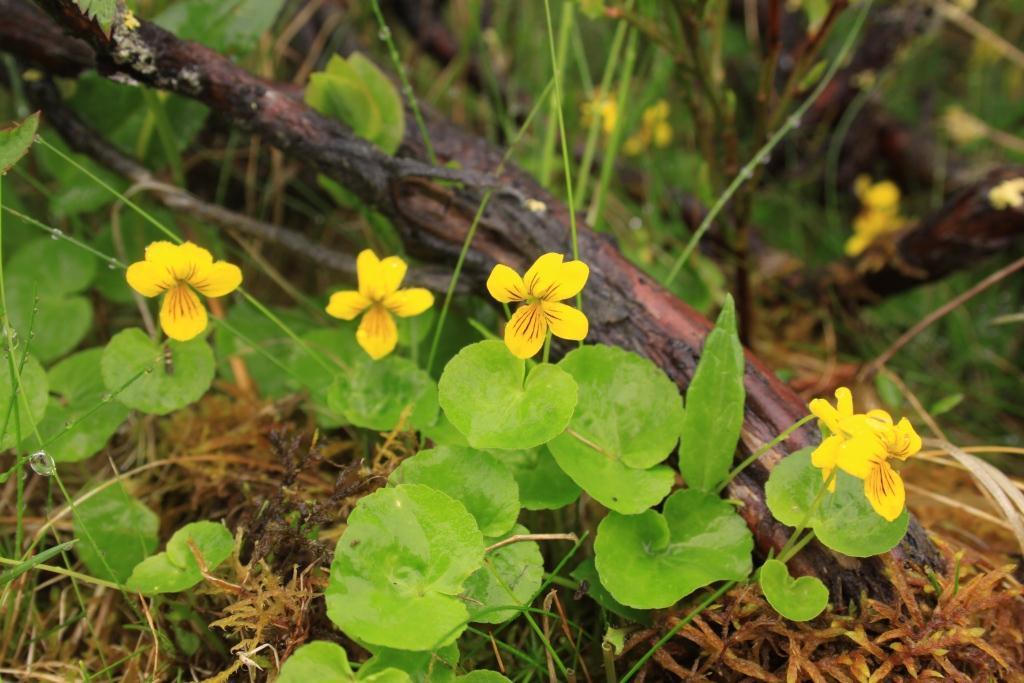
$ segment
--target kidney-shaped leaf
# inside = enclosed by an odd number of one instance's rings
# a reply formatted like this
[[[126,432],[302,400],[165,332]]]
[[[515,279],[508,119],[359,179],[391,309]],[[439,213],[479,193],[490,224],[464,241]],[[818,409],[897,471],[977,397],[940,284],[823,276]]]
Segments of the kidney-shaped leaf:
[[[553,441],[549,447],[559,467],[593,498],[609,509],[622,514],[637,514],[659,503],[670,492],[675,480],[675,473],[669,466],[660,465],[647,469],[634,469],[582,442],[563,441],[556,448]]]
[[[519,487],[520,506],[529,510],[557,509],[568,505],[577,499],[581,489],[557,464],[547,447],[506,451],[494,451],[495,456],[511,471]]]
[[[40,118],[39,111],[28,117],[23,121],[0,131],[0,175],[6,174],[8,170],[24,156],[34,141]]]
[[[338,542],[325,595],[329,618],[352,638],[374,645],[410,650],[430,650],[453,642],[464,630],[468,615],[465,604],[459,597],[466,579],[481,566],[483,539],[474,519],[463,505],[446,494],[419,484],[407,484],[380,490],[361,499],[349,517],[347,529]]]
[[[149,557],[136,565],[126,583],[127,588],[146,594],[169,593],[187,590],[202,580],[201,568],[192,549],[199,553],[207,572],[211,572],[230,556],[234,547],[234,541],[229,531],[221,524],[209,521],[201,521],[187,524],[176,531],[168,542],[166,551]]]
[[[466,447],[442,447],[425,450],[404,461],[392,474],[388,480],[393,484],[422,484],[443,492],[462,503],[474,517],[481,532],[488,537],[499,536],[508,531],[515,523],[520,510],[517,484],[509,471],[491,454]]]
[[[811,463],[811,448],[806,448],[790,455],[773,467],[766,486],[766,502],[773,515],[784,524],[795,527],[803,524],[813,529],[819,541],[830,548],[844,554],[856,557],[867,557],[883,553],[895,547],[905,535],[909,522],[909,516],[905,509],[893,522],[888,522],[874,511],[864,494],[864,482],[841,471],[837,471],[835,493],[826,493],[816,509],[812,506],[823,486],[821,471]]]
[[[104,382],[109,392],[117,392],[116,398],[129,407],[145,413],[164,415],[198,400],[211,385],[215,370],[214,356],[209,344],[201,337],[184,342],[171,340],[166,343],[166,350],[148,337],[140,328],[129,328],[116,334],[106,346],[101,363]]]
[[[476,622],[497,624],[510,620],[520,613],[514,606],[526,606],[540,588],[543,577],[543,558],[538,544],[533,541],[524,541],[503,546],[488,553],[484,560],[484,565],[467,580],[465,587],[471,619]],[[509,536],[529,534],[529,529],[517,524],[505,537],[489,538],[485,541],[490,544],[503,540]],[[495,608],[513,605],[512,609],[496,610]]]
[[[694,490],[682,490],[675,493],[665,502],[663,515],[651,510],[638,515],[627,516],[612,512],[600,523],[595,544],[595,560],[601,581],[615,599],[625,605],[639,609],[666,608],[695,590],[718,580],[743,580],[751,571],[752,537],[744,521],[728,503],[711,494]]]
[[[829,591],[817,577],[805,576],[794,579],[790,576],[784,563],[774,558],[766,561],[759,571],[759,583],[766,598],[775,610],[784,617],[793,621],[807,621],[819,615],[828,605]]]
[[[313,641],[298,648],[286,661],[275,683],[353,683],[357,681],[364,681],[370,683],[406,683],[411,680],[408,674],[395,668],[380,668],[376,671],[364,671],[362,666],[358,674],[352,672],[345,650],[338,644],[327,641]]]
[[[576,405],[577,387],[573,377],[559,367],[546,364],[537,365],[527,375],[524,361],[512,355],[502,342],[489,340],[466,346],[445,367],[439,383],[439,399],[447,417],[475,448],[511,449],[533,448],[549,441],[565,429]]]
[[[605,454],[631,468],[646,469],[666,460],[676,445],[683,416],[682,399],[675,384],[652,362],[633,353],[612,346],[597,345],[578,348],[567,354],[558,365],[572,376],[578,387],[578,402],[569,426],[574,432],[598,447]],[[563,433],[551,442],[550,449],[557,451],[580,444],[581,440]]]
[[[430,426],[437,420],[438,408],[436,384],[430,376],[408,359],[392,356],[375,362],[358,363],[349,373],[341,373],[328,392],[328,405],[332,410],[341,414],[353,425],[379,431],[387,431],[395,428],[406,414],[405,426],[417,428]]]
[[[74,518],[74,532],[79,541],[75,549],[92,575],[120,583],[124,582],[131,574],[134,567],[156,549],[159,541],[158,534],[159,521],[157,515],[139,500],[130,495],[120,483],[115,483],[92,494],[76,506]]]

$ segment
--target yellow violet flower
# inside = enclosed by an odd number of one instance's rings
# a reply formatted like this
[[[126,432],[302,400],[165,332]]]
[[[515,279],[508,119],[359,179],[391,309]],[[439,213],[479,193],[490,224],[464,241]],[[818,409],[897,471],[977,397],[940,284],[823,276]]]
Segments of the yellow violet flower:
[[[581,107],[584,127],[589,127],[596,116],[600,116],[600,124],[604,134],[609,135],[614,131],[618,113],[616,99],[610,95],[602,95],[599,91],[594,93],[591,99],[583,103]]]
[[[865,414],[854,414],[852,395],[848,388],[842,387],[836,390],[837,406],[833,406],[823,399],[814,399],[809,405],[811,412],[823,422],[831,433],[812,454],[812,464],[822,469],[823,478],[829,479],[836,467],[865,482],[865,495],[875,511],[888,521],[894,521],[905,507],[905,488],[901,477],[889,463],[889,459],[905,460],[920,451],[923,442],[906,417],[894,424],[891,416],[885,410],[872,410]],[[829,489],[834,490],[834,479]]]
[[[421,314],[433,305],[434,299],[432,292],[422,288],[399,289],[407,270],[407,264],[400,258],[394,255],[380,260],[371,249],[365,249],[357,257],[358,290],[338,291],[331,295],[326,311],[331,316],[344,320],[351,320],[365,312],[356,333],[357,343],[375,360],[385,357],[393,351],[398,341],[397,327],[392,314],[402,317],[409,317]]]
[[[875,240],[881,236],[899,231],[906,225],[907,219],[900,215],[900,205],[901,194],[897,184],[887,180],[873,182],[868,175],[860,175],[855,180],[854,191],[862,205],[862,210],[855,218],[852,225],[854,233],[845,243],[845,251],[848,256],[855,257],[867,249]]]
[[[1003,181],[988,191],[988,199],[991,206],[998,210],[1003,210],[1013,208],[1019,209],[1024,207],[1024,176]]]
[[[563,254],[547,253],[540,257],[522,278],[508,266],[501,264],[495,266],[487,280],[487,288],[492,297],[503,303],[523,302],[505,326],[504,341],[513,355],[523,359],[532,357],[542,348],[548,328],[555,336],[570,340],[581,340],[586,337],[589,327],[588,318],[580,311],[560,302],[575,296],[581,291],[589,275],[589,266],[578,260],[564,262]]]
[[[146,247],[144,260],[131,264],[126,273],[127,283],[137,292],[146,298],[164,294],[160,312],[160,326],[170,339],[187,341],[201,334],[206,328],[208,321],[207,312],[196,292],[208,297],[225,296],[239,287],[242,281],[242,272],[236,265],[223,261],[214,261],[209,251],[190,242],[175,244],[168,241],[157,241]]]

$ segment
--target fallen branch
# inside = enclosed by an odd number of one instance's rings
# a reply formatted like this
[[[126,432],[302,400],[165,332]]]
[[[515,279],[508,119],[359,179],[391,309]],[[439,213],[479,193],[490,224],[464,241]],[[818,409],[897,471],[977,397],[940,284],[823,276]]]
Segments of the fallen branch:
[[[417,143],[407,139],[401,150],[405,157],[390,158],[337,122],[322,118],[272,83],[254,77],[215,52],[177,38],[149,22],[129,31],[117,20],[109,37],[70,0],[37,0],[70,34],[87,40],[95,50],[99,71],[185,95],[206,104],[242,129],[256,133],[291,156],[331,176],[394,222],[409,250],[433,262],[451,262],[457,254],[484,191],[494,180],[483,174],[496,168],[502,153],[485,142],[450,125],[436,123],[430,128],[435,148],[442,161],[457,159],[463,168],[478,170],[477,174],[433,168],[410,157],[425,157]],[[592,268],[583,303],[591,322],[590,340],[621,346],[651,358],[683,388],[691,378],[710,323],[629,263],[608,239],[586,229],[579,230],[580,253]],[[493,264],[500,261],[521,269],[544,251],[570,252],[567,209],[519,170],[507,165],[502,175],[503,191],[495,192],[481,220],[464,272],[470,281],[480,285]],[[748,353],[746,372],[747,405],[742,440],[745,453],[770,440],[807,413],[803,402],[755,357]],[[741,510],[762,552],[781,548],[791,531],[774,520],[764,504],[764,484],[769,468],[788,452],[817,443],[816,430],[804,427],[737,477],[727,489],[730,496],[743,502]],[[885,597],[891,590],[879,559],[860,561],[838,557],[815,543],[793,560],[796,573],[819,575],[831,586],[837,604],[857,597],[864,591]],[[941,561],[920,526],[914,521],[904,543],[894,552],[899,560],[937,566]],[[429,181],[433,178],[460,180],[462,188],[445,187]],[[539,213],[529,209],[524,198],[536,198],[548,207]]]

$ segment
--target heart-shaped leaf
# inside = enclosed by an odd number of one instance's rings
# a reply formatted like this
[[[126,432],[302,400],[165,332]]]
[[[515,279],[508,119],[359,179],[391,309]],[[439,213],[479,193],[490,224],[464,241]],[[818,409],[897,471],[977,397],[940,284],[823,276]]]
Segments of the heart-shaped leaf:
[[[680,471],[689,486],[706,491],[713,491],[730,471],[743,421],[745,394],[744,383],[744,353],[737,334],[734,307],[732,297],[727,297],[714,329],[707,336],[696,371],[687,391],[686,403],[687,409],[683,420],[679,463]]]
[[[793,621],[808,621],[822,613],[828,604],[829,592],[825,585],[816,577],[805,576],[795,579],[791,578],[784,563],[775,559],[768,559],[759,570],[759,583],[766,598],[775,610],[784,617]]]
[[[836,471],[835,492],[825,495],[816,510],[812,510],[813,504],[824,484],[820,470],[811,463],[811,447],[787,456],[773,468],[765,488],[767,505],[776,519],[790,527],[804,525],[813,529],[819,541],[830,548],[846,555],[857,557],[867,557],[884,553],[896,546],[905,535],[909,522],[906,510],[894,521],[888,522],[874,511],[864,494],[864,482],[841,471]]]
[[[549,446],[553,452],[567,454],[582,446],[584,440],[595,445],[605,454],[631,468],[646,469],[665,461],[675,447],[683,417],[682,399],[676,386],[660,369],[647,359],[616,347],[595,344],[570,351],[558,365],[576,380],[578,388],[578,401],[569,426],[581,439],[564,433],[555,438]]]
[[[121,483],[114,483],[90,495],[75,507],[74,532],[79,541],[76,547],[79,556],[93,576],[121,583],[125,582],[132,573],[133,568],[153,552],[158,544],[159,519],[156,514],[140,501],[129,494]]]
[[[13,447],[17,442],[19,433],[23,440],[33,435],[33,427],[42,420],[47,406],[48,381],[45,372],[37,360],[30,355],[25,356],[16,348],[12,359],[7,350],[7,342],[0,333],[0,348],[4,349],[0,357],[0,451]],[[10,372],[12,363],[14,367],[14,373]],[[30,442],[37,446],[37,441]]]
[[[571,572],[570,576],[580,583],[580,592],[584,592],[584,587],[586,595],[599,604],[602,608],[632,621],[650,626],[651,620],[649,612],[628,607],[617,601],[602,584],[593,558],[586,558]]]
[[[579,446],[570,446],[564,441],[559,450],[551,449],[558,466],[593,498],[609,509],[624,515],[638,514],[659,503],[670,492],[675,481],[675,473],[670,467],[661,465],[646,469],[633,469],[581,442]]]
[[[313,641],[298,648],[284,663],[275,683],[354,683],[358,681],[370,683],[407,683],[412,680],[408,674],[395,668],[378,668],[374,671],[367,671],[362,666],[357,674],[352,672],[345,650],[338,644],[327,641]]]
[[[120,332],[111,339],[104,351],[101,365],[104,382],[109,392],[118,392],[116,398],[129,407],[145,413],[163,415],[190,404],[202,397],[212,383],[215,367],[213,353],[208,343],[201,337],[185,342],[171,340],[160,346],[149,338],[140,328],[130,328]]]
[[[397,669],[407,674],[413,683],[450,683],[456,679],[455,671],[460,659],[460,654],[457,643],[453,643],[435,651],[410,651],[370,646],[374,656],[360,667],[360,674],[371,675],[390,669]]]
[[[468,619],[468,610],[460,597],[466,579],[482,565],[483,538],[472,516],[463,505],[446,494],[419,484],[407,484],[380,490],[361,499],[348,518],[348,526],[338,542],[325,595],[329,618],[351,637],[369,644],[408,650],[432,650],[453,642],[462,632]]]
[[[29,338],[31,333],[31,352],[43,362],[49,362],[64,355],[76,347],[89,331],[93,320],[92,303],[84,296],[67,294],[45,290],[38,291],[38,276],[28,277],[23,275],[10,277],[6,282],[7,301],[12,325],[23,338]]]
[[[538,544],[533,541],[524,541],[503,546],[487,553],[482,567],[467,580],[465,587],[471,621],[496,624],[510,620],[520,613],[518,609],[494,610],[498,607],[509,606],[526,606],[540,588],[543,577],[543,559]],[[529,534],[529,529],[517,524],[509,533],[501,537],[485,539],[488,546],[512,535]]]
[[[395,356],[390,356],[379,361],[358,363],[349,373],[341,372],[328,392],[328,405],[334,411],[342,414],[348,422],[354,425],[377,431],[389,431],[398,426],[404,414],[406,427],[418,428],[431,425],[436,421],[438,412],[437,387],[433,379],[424,371],[407,359]]]
[[[11,127],[0,130],[0,176],[6,174],[8,170],[24,156],[34,141],[40,118],[40,113],[36,112]]]
[[[99,347],[72,354],[49,370],[50,391],[57,396],[51,398],[39,428],[52,458],[57,462],[74,462],[88,458],[103,448],[131,412],[125,405],[109,396],[104,384],[100,367],[104,349]]]
[[[19,249],[5,267],[5,276],[25,279],[33,282],[40,294],[53,294],[57,295],[75,293],[85,290],[94,279],[97,271],[97,258],[80,247],[65,240],[41,238],[33,241]],[[44,265],[52,275],[45,278],[39,278],[39,268]]]
[[[519,487],[520,505],[527,510],[558,509],[570,504],[578,498],[581,489],[557,464],[547,447],[542,447],[531,449],[493,452],[500,461],[510,469]]]
[[[571,376],[559,367],[546,364],[536,365],[527,375],[525,362],[511,354],[502,342],[488,340],[467,346],[448,363],[443,372],[439,384],[440,403],[448,418],[474,448],[513,449],[533,448],[549,441],[563,431],[569,422],[576,404],[578,388]]]
[[[600,523],[595,544],[595,561],[602,583],[616,600],[630,607],[645,609],[668,607],[695,590],[718,580],[743,580],[751,571],[752,537],[744,521],[728,503],[711,494],[695,490],[680,490],[666,500],[663,515],[651,510],[628,516],[612,512]]]
[[[492,537],[504,534],[515,524],[520,509],[517,485],[510,472],[493,456],[488,453],[465,447],[442,447],[425,450],[402,462],[389,478],[390,484],[422,484],[445,493],[461,503],[474,517],[481,532],[486,536]]]
[[[221,524],[208,521],[202,521],[187,524],[176,531],[168,542],[166,551],[149,557],[136,565],[126,583],[129,589],[145,594],[171,593],[186,590],[202,581],[202,572],[192,549],[193,545],[202,558],[207,572],[211,572],[230,556],[234,548],[234,541],[229,531]]]

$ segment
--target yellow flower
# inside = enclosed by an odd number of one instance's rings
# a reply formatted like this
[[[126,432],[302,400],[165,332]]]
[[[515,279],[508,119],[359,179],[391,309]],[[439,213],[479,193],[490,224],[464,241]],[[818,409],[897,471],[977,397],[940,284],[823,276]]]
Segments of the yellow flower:
[[[899,231],[907,224],[907,219],[900,214],[900,205],[901,194],[897,184],[887,180],[875,183],[866,175],[861,175],[856,178],[854,185],[854,192],[863,205],[862,211],[855,217],[852,225],[854,233],[845,243],[845,252],[848,256],[855,257],[862,253],[879,237]]]
[[[392,313],[401,317],[409,317],[421,314],[433,305],[434,299],[432,292],[422,288],[399,289],[407,270],[407,265],[401,258],[394,256],[379,260],[372,250],[365,249],[357,257],[358,290],[338,291],[331,295],[326,311],[329,315],[344,320],[352,320],[360,314],[365,312],[356,333],[357,343],[375,360],[382,358],[392,352],[396,345],[398,337],[397,328]]]
[[[1003,181],[988,191],[988,199],[991,206],[998,210],[1003,210],[1013,208],[1018,209],[1024,207],[1024,176]]]
[[[242,273],[238,267],[225,261],[214,261],[210,252],[190,242],[177,245],[167,241],[157,241],[146,247],[144,260],[131,264],[126,273],[127,282],[136,292],[148,298],[164,294],[160,312],[161,327],[169,338],[181,341],[192,339],[204,331],[208,322],[207,312],[196,293],[211,297],[225,296],[239,287],[242,281]]]
[[[605,135],[609,135],[614,131],[617,120],[617,101],[610,95],[603,95],[599,92],[595,92],[591,100],[584,102],[581,107],[584,126],[589,127],[596,115],[601,117],[601,127]]]
[[[523,302],[505,326],[504,339],[508,348],[515,356],[525,359],[534,356],[543,345],[548,329],[557,337],[572,340],[583,340],[588,332],[589,322],[582,312],[561,302],[577,295],[586,283],[589,273],[589,266],[578,260],[563,262],[562,254],[548,253],[539,258],[522,278],[508,266],[500,264],[495,266],[487,280],[487,288],[492,297],[502,303]]]
[[[126,30],[133,31],[139,28],[141,24],[130,9],[127,9],[124,14],[123,25]]]
[[[865,481],[865,495],[875,511],[888,521],[893,521],[900,515],[905,505],[905,489],[901,476],[888,462],[890,458],[905,460],[920,451],[922,444],[920,437],[905,417],[896,424],[885,410],[872,410],[865,414],[854,413],[852,395],[848,388],[842,387],[836,390],[837,405],[833,407],[824,399],[816,399],[810,402],[810,411],[823,422],[831,433],[812,454],[812,464],[822,469],[823,478],[830,479],[835,468]],[[834,491],[834,479],[829,488]]]

